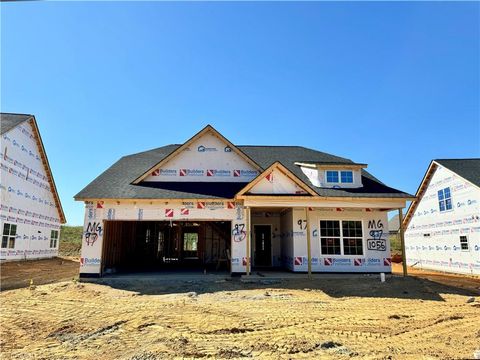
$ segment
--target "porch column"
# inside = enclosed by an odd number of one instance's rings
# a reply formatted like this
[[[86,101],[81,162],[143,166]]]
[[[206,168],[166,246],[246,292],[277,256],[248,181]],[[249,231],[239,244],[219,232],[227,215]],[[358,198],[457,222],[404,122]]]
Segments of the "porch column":
[[[246,220],[245,218],[246,225],[245,223],[246,231],[246,275],[250,275],[251,269],[251,231],[250,227],[251,219],[251,214],[250,207],[246,207]]]
[[[311,239],[310,226],[309,211],[308,207],[305,208],[306,214],[306,221],[307,241],[307,248],[308,268],[308,277],[311,278],[312,269],[311,252]]]
[[[402,254],[402,256],[403,276],[407,276],[407,266],[406,262],[405,243],[404,235],[403,218],[403,210],[402,208],[398,208],[399,224],[399,232],[401,244]]]

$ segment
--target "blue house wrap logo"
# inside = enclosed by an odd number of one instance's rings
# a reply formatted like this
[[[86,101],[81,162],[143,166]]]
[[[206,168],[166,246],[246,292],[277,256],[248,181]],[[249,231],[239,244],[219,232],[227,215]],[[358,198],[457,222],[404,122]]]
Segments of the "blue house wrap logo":
[[[380,266],[381,264],[381,260],[377,258],[368,258],[366,264],[368,266]]]
[[[177,174],[177,170],[175,169],[160,169],[159,171],[159,175],[166,176],[176,176]]]
[[[200,152],[210,152],[217,151],[217,149],[213,147],[206,147],[202,145],[200,145],[199,147],[198,145],[197,151]]]
[[[333,259],[333,265],[345,266],[346,265],[351,265],[351,261],[350,259],[334,258]]]
[[[99,258],[92,258],[82,257],[81,259],[80,257],[80,262],[81,266],[91,266],[100,265],[101,261]]]

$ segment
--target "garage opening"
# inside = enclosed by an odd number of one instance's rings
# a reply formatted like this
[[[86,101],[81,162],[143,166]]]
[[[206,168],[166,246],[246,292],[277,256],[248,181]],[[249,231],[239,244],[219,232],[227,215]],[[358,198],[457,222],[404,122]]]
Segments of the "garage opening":
[[[191,221],[187,222],[151,221],[105,221],[104,228],[102,259],[102,274],[122,272],[149,271],[158,271],[164,269],[186,269],[230,270],[230,255],[231,221]]]

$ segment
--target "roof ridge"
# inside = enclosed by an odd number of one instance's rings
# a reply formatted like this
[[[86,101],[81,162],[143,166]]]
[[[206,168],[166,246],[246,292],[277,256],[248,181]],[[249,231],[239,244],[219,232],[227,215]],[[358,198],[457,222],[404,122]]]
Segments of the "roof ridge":
[[[468,160],[480,160],[480,156],[479,158],[445,158],[433,159],[433,161],[437,161],[454,160],[459,160],[463,161]]]
[[[16,113],[4,112],[0,112],[0,115],[15,115],[30,116],[34,116],[33,114],[21,113]]]
[[[235,145],[238,147],[298,147],[300,148],[304,146],[292,145],[260,145],[256,144],[258,145]]]
[[[122,156],[122,158],[125,157],[136,156],[147,153],[151,152],[165,148],[173,146],[177,146],[178,147],[182,145],[180,144],[169,144],[160,147],[154,148],[148,150],[142,151],[135,153]]]

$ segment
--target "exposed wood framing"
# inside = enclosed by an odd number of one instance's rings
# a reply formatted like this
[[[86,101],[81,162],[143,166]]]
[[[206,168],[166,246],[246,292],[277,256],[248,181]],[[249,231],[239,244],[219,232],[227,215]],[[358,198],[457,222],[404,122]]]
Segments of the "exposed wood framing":
[[[421,199],[427,189],[431,179],[433,176],[438,166],[437,162],[432,161],[429,166],[416,193],[416,197],[412,201],[408,209],[405,217],[403,221],[404,223],[404,228],[407,228],[410,221],[418,206],[419,201],[416,201],[416,199]]]
[[[312,271],[312,267],[311,248],[311,235],[310,230],[311,232],[310,222],[309,211],[308,207],[305,208],[306,216],[306,221],[307,241],[307,249],[308,269],[308,275],[310,279],[311,277]]]
[[[250,209],[248,206],[246,209],[246,274],[250,276],[251,268],[251,214]]]
[[[406,260],[405,243],[404,234],[403,213],[403,209],[399,207],[398,211],[399,219],[399,231],[401,243],[402,254],[402,258],[403,276],[407,276],[407,267]]]

